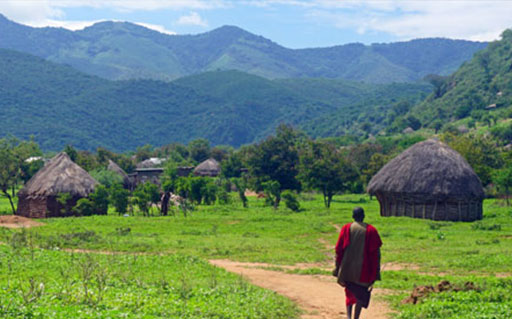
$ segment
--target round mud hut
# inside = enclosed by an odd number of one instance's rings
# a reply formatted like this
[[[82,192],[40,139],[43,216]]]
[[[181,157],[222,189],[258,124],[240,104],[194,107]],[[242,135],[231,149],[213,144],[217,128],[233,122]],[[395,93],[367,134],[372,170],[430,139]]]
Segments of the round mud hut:
[[[32,218],[58,217],[71,215],[69,208],[74,206],[79,199],[84,198],[94,191],[95,187],[98,183],[83,169],[72,161],[66,153],[62,152],[53,158],[29,180],[23,188],[18,193],[18,202],[17,215]],[[71,196],[64,206],[57,200],[58,196],[65,193]]]
[[[368,185],[367,191],[371,194],[376,196],[380,204],[381,216],[405,216],[425,219],[455,221],[474,221],[482,218],[482,205],[484,193],[480,180],[471,167],[461,155],[440,141],[430,139],[414,145],[389,162],[373,177]]]
[[[211,158],[207,160],[198,165],[193,171],[195,176],[206,176],[215,177],[219,175],[221,171],[221,169],[220,165],[215,159]]]
[[[109,159],[108,162],[107,170],[111,171],[117,174],[122,178],[123,182],[123,187],[126,189],[132,189],[132,184],[133,184],[132,180],[128,175],[118,164],[113,161]]]

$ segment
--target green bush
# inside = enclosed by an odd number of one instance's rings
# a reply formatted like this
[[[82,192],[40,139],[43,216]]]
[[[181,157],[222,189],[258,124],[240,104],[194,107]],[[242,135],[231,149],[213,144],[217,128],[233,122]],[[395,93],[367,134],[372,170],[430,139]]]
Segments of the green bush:
[[[95,209],[93,204],[90,200],[86,198],[82,198],[77,201],[76,205],[72,209],[74,213],[80,216],[91,216],[95,213]]]
[[[97,185],[93,193],[90,194],[89,197],[94,209],[94,213],[104,215],[102,214],[107,214],[108,210],[109,200],[109,195],[106,187],[102,185]]]
[[[286,207],[290,209],[291,210],[296,212],[300,210],[300,204],[297,198],[297,195],[292,192],[288,190],[282,193],[282,196],[281,196],[285,203]]]

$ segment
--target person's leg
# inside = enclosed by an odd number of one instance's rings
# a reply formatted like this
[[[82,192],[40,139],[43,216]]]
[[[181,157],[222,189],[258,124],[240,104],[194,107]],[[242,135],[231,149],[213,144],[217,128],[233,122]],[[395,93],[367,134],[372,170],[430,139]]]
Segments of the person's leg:
[[[359,319],[361,313],[362,307],[359,303],[360,302],[356,303],[354,314],[354,319]],[[351,319],[350,317],[349,319]]]
[[[352,319],[352,314],[353,306],[357,301],[357,300],[350,290],[346,288],[345,289],[346,301],[347,313],[347,317],[348,319]]]

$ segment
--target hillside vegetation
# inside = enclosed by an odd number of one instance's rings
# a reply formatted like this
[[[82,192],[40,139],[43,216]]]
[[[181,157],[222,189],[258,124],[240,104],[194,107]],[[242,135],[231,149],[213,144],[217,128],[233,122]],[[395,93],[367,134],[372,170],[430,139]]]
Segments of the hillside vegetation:
[[[486,122],[490,125],[496,120],[507,118],[512,110],[512,30],[506,30],[502,35],[502,39],[491,43],[487,48],[480,52],[476,53],[473,59],[463,64],[461,68],[451,76],[444,78],[434,78],[433,82],[436,87],[433,93],[422,103],[413,108],[411,112],[419,117],[425,126],[434,126],[438,120],[446,123],[463,119]],[[469,123],[471,127],[475,123]]]
[[[434,38],[395,43],[366,46],[362,44],[351,44],[322,48],[292,50],[281,46],[269,40],[233,26],[225,26],[203,34],[176,36],[163,34],[135,24],[120,22],[101,22],[79,31],[74,32],[60,28],[33,28],[15,23],[0,15],[0,47],[28,53],[62,64],[68,64],[83,72],[109,79],[153,79],[169,81],[184,76],[208,71],[225,70],[237,70],[268,78],[324,77],[378,83],[405,82],[417,81],[428,74],[449,74],[454,71],[465,61],[470,59],[475,52],[486,47],[486,43]]]
[[[59,150],[69,143],[80,149],[92,150],[100,146],[117,151],[129,150],[145,144],[162,145],[172,142],[187,142],[196,138],[206,138],[214,144],[227,144],[235,146],[253,142],[268,135],[282,122],[290,123],[298,127],[303,127],[314,136],[328,136],[336,130],[338,118],[343,118],[347,123],[358,118],[360,112],[373,113],[374,107],[385,107],[389,104],[402,99],[412,102],[429,92],[430,87],[422,84],[403,84],[375,85],[337,80],[304,79],[270,80],[238,71],[215,71],[180,79],[171,83],[149,80],[110,81],[78,72],[71,67],[55,64],[30,55],[8,50],[0,49],[0,106],[3,110],[0,120],[0,136],[10,135],[25,139],[32,135],[44,150]],[[317,117],[325,115],[326,121],[317,121]]]

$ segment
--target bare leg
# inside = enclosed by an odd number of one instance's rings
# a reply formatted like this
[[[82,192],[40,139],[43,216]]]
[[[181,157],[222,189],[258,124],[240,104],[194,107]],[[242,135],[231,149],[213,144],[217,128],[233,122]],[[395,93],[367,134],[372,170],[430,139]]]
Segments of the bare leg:
[[[362,307],[359,303],[356,303],[356,305],[354,313],[354,319],[359,319],[361,313]]]
[[[352,319],[352,313],[353,305],[348,305],[347,308],[347,317],[348,319]]]

